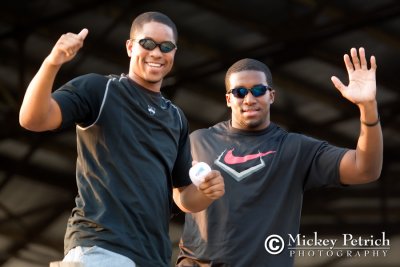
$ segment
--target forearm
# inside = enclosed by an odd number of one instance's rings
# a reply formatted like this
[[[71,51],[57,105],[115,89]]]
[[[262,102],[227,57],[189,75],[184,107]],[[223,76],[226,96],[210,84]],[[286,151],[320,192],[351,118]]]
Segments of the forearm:
[[[187,212],[192,212],[192,213],[201,211],[207,208],[213,201],[213,199],[207,197],[192,184],[182,189],[174,189],[174,200],[177,205],[182,211]]]
[[[357,145],[356,154],[356,165],[360,172],[364,174],[372,180],[377,179],[380,175],[382,167],[383,159],[383,142],[382,131],[381,127],[380,122],[375,125],[369,126],[365,124],[373,124],[379,120],[379,114],[377,109],[377,105],[376,100],[363,105],[359,105],[360,113],[361,126],[360,127],[360,134]]]
[[[42,128],[46,123],[48,116],[55,113],[51,95],[55,78],[61,66],[54,65],[45,60],[37,73],[32,80],[28,87],[23,100],[20,110],[19,118],[21,126],[34,131],[47,130]]]
[[[340,176],[342,184],[359,184],[371,182],[379,178],[381,172],[383,159],[383,141],[380,123],[370,126],[365,125],[365,123],[369,124],[373,124],[378,121],[378,114],[376,100],[367,104],[359,105],[361,125],[360,128],[360,134],[358,140],[356,150],[349,150],[342,159],[340,165]]]

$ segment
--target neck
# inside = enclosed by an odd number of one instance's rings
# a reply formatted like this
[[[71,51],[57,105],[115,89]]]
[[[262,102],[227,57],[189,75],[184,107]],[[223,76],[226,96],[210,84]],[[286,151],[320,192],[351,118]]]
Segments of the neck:
[[[138,76],[133,73],[129,73],[128,78],[129,78],[141,86],[150,91],[157,92],[157,93],[161,91],[161,88],[162,80],[154,82],[148,81]]]

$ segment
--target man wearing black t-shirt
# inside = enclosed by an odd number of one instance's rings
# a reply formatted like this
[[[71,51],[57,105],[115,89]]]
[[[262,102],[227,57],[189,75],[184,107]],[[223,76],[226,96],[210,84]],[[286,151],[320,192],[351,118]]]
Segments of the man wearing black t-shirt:
[[[76,174],[78,194],[75,200],[76,205],[69,218],[65,238],[65,261],[82,261],[85,267],[99,267],[170,266],[171,249],[168,229],[173,197],[176,203],[182,210],[196,212],[205,208],[216,199],[224,194],[223,178],[218,171],[212,171],[198,188],[191,184],[188,173],[192,163],[187,121],[181,110],[160,94],[162,80],[172,68],[177,42],[177,31],[174,23],[166,15],[156,12],[148,12],[140,15],[133,21],[129,40],[125,43],[130,62],[128,75],[109,75],[89,74],[77,77],[52,93],[53,83],[61,66],[74,58],[89,32],[85,28],[78,34],[69,33],[62,35],[29,85],[20,110],[20,124],[31,131],[44,131],[69,127],[76,124],[78,157]]]
[[[322,141],[299,134],[287,132],[274,123],[270,121],[270,107],[275,98],[270,71],[266,65],[254,59],[243,59],[232,65],[226,75],[226,101],[231,110],[232,116],[231,120],[219,123],[207,129],[197,130],[191,134],[192,155],[194,160],[206,162],[214,168],[220,170],[225,179],[226,194],[214,202],[204,211],[186,215],[177,266],[253,267],[286,267],[294,265],[288,249],[278,250],[279,243],[267,243],[268,237],[275,235],[286,239],[290,234],[295,237],[299,229],[303,195],[304,191],[311,188],[367,183],[376,180],[380,175],[382,164],[382,135],[377,108],[375,75],[376,67],[375,57],[371,57],[371,68],[368,69],[364,49],[360,48],[359,53],[353,48],[350,55],[345,55],[344,59],[350,82],[348,86],[343,85],[336,77],[332,77],[332,82],[345,98],[357,105],[360,109],[361,129],[356,150],[339,148]],[[271,246],[270,253],[266,249],[267,244]]]

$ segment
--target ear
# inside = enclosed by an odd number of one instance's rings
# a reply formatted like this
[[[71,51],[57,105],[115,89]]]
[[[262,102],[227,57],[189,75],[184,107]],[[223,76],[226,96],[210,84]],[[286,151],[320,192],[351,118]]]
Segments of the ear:
[[[270,93],[270,104],[274,103],[275,97],[275,90],[271,90]]]
[[[228,94],[226,94],[226,99],[227,107],[231,107],[231,102],[230,104],[231,98],[231,94],[226,93]]]
[[[126,41],[126,48],[128,56],[131,57],[132,53],[133,45],[133,43],[131,39],[130,39]]]

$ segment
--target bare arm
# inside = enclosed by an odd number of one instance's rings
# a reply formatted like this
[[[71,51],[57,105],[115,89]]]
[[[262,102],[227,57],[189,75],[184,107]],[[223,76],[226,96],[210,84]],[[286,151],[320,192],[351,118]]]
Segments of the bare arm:
[[[56,129],[60,126],[62,119],[61,111],[58,105],[51,95],[55,78],[59,70],[63,64],[73,59],[78,51],[82,47],[84,39],[85,39],[88,33],[88,29],[84,29],[78,34],[68,33],[61,36],[53,48],[51,52],[46,58],[38,71],[30,83],[25,94],[20,110],[19,119],[21,126],[32,131],[43,131]]]
[[[349,75],[349,85],[345,86],[337,77],[332,77],[332,82],[345,98],[357,105],[360,111],[360,117],[361,123],[359,136],[356,149],[348,151],[344,156],[340,164],[340,179],[343,184],[357,184],[370,182],[379,178],[381,172],[383,160],[383,141],[382,132],[379,120],[376,97],[376,69],[377,67],[375,57],[371,56],[370,62],[371,66],[369,70],[363,47],[359,49],[359,57],[356,49],[352,48],[350,52],[350,56],[346,54],[344,57],[345,64]]]
[[[225,192],[224,185],[223,177],[221,176],[220,172],[213,170],[205,177],[205,181],[200,184],[198,188],[192,184],[186,187],[174,188],[173,195],[174,200],[177,205],[182,211],[187,212],[198,212],[207,208],[214,200],[218,199],[223,196]]]

